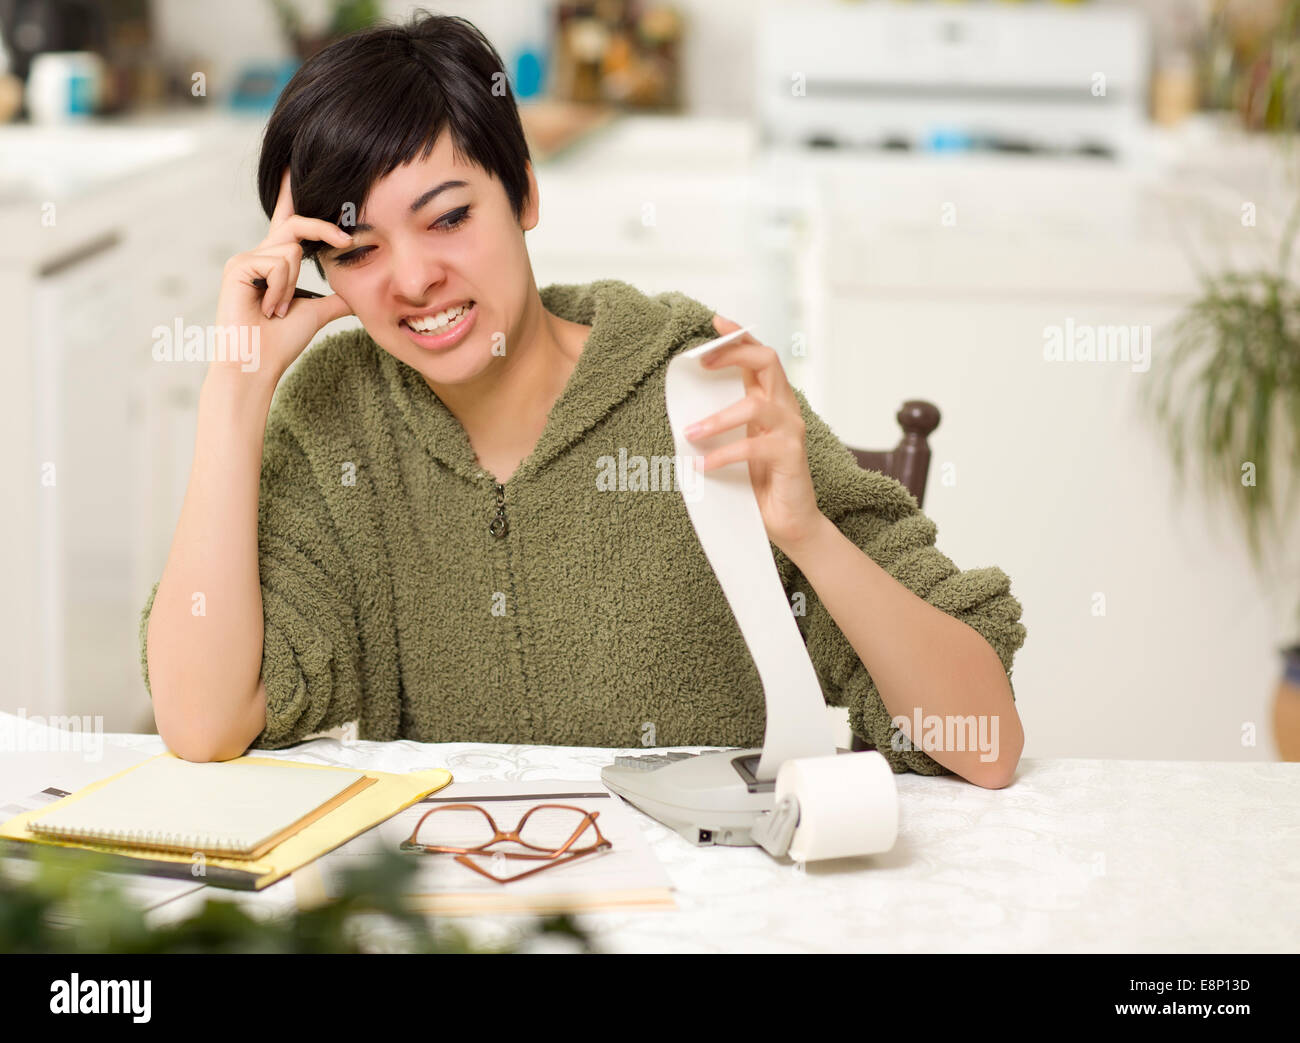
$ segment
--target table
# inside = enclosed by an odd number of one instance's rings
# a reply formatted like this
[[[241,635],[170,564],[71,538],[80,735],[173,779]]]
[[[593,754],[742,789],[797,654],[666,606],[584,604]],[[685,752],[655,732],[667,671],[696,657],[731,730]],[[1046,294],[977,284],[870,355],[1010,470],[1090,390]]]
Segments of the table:
[[[674,884],[679,910],[582,914],[577,918],[606,952],[1295,952],[1300,941],[1300,764],[1274,763],[1126,761],[1091,759],[1022,759],[1016,780],[1004,790],[984,790],[954,776],[897,775],[901,825],[896,846],[884,855],[810,863],[802,870],[757,848],[696,847],[633,808]],[[619,753],[647,751],[464,743],[377,742],[317,739],[284,751],[254,751],[258,756],[396,772],[443,765],[460,781],[491,779],[598,781],[600,769]],[[282,911],[295,903],[292,878],[253,894],[201,887],[150,912],[157,921],[188,915],[208,896],[238,902],[251,910]],[[458,917],[457,924],[477,938],[497,941],[520,933],[527,916]],[[157,735],[105,734],[105,751],[121,757],[154,755],[166,749]],[[89,780],[112,772],[86,764]],[[12,773],[0,771],[0,781],[13,789]]]

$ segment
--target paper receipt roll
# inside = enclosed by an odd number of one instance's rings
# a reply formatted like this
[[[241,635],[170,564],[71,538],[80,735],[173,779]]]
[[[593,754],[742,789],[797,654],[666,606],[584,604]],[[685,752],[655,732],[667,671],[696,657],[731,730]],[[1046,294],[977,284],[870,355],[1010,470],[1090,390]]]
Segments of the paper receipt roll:
[[[894,773],[883,756],[875,750],[787,761],[780,767],[775,787],[775,802],[791,794],[798,800],[800,817],[787,855],[794,861],[805,861],[880,853],[892,849],[897,838],[899,811]]]
[[[741,370],[734,365],[707,370],[700,365],[700,357],[747,332],[745,327],[677,355],[670,361],[665,380],[666,408],[674,438],[679,470],[687,469],[691,493],[684,496],[691,522],[740,628],[764,687],[767,714],[763,750],[756,776],[763,781],[774,779],[782,762],[795,757],[815,757],[835,754],[835,744],[820,684],[781,583],[744,459],[702,473],[694,469],[696,457],[748,436],[744,424],[695,443],[686,438],[683,429],[745,398],[746,390]]]

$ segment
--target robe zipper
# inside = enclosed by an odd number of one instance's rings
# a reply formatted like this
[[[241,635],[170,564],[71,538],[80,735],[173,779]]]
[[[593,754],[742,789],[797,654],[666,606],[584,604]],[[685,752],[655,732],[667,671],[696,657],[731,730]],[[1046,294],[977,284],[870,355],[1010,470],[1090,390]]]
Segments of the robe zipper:
[[[519,709],[520,720],[531,730],[534,741],[540,737],[541,729],[540,718],[528,701],[528,684],[523,662],[523,639],[521,625],[517,614],[517,601],[510,550],[507,546],[507,577],[510,585],[508,611],[513,618],[517,649],[519,656],[519,673],[524,692],[524,705]],[[506,514],[504,484],[494,483],[496,498],[496,513],[489,523],[488,530],[491,535],[497,538],[503,538],[509,533],[509,525]]]
[[[495,537],[502,538],[508,533],[508,522],[506,517],[504,495],[504,486],[500,483],[495,483],[496,495],[496,514],[489,524],[488,529],[489,533]]]

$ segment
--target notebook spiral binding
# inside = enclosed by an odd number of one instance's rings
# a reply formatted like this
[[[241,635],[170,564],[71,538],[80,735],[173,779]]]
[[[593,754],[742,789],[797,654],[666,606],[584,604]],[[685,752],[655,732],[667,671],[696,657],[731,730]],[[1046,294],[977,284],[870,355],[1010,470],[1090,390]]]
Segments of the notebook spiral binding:
[[[241,851],[244,847],[243,841],[226,836],[222,837],[209,835],[164,833],[150,830],[111,830],[88,828],[73,829],[49,827],[37,820],[29,824],[31,831],[64,839],[79,839],[91,841],[102,841],[164,848],[213,849],[225,851]]]

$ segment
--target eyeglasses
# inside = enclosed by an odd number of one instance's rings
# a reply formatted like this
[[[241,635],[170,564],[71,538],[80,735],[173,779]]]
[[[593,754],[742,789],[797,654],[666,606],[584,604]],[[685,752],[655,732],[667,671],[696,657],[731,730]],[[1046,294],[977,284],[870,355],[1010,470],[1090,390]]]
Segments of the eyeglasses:
[[[456,855],[455,861],[499,883],[506,884],[598,851],[612,849],[612,844],[601,834],[596,822],[600,813],[569,805],[539,804],[526,810],[513,831],[502,832],[485,808],[473,804],[447,804],[427,811],[417,823],[409,839],[398,845],[401,851]],[[544,861],[548,864],[505,878],[493,874],[473,861],[473,855]],[[527,852],[487,850],[495,845],[511,841],[531,850]],[[420,843],[421,827],[434,815],[442,816],[424,830],[426,843]],[[585,845],[574,847],[579,840],[588,840]]]

